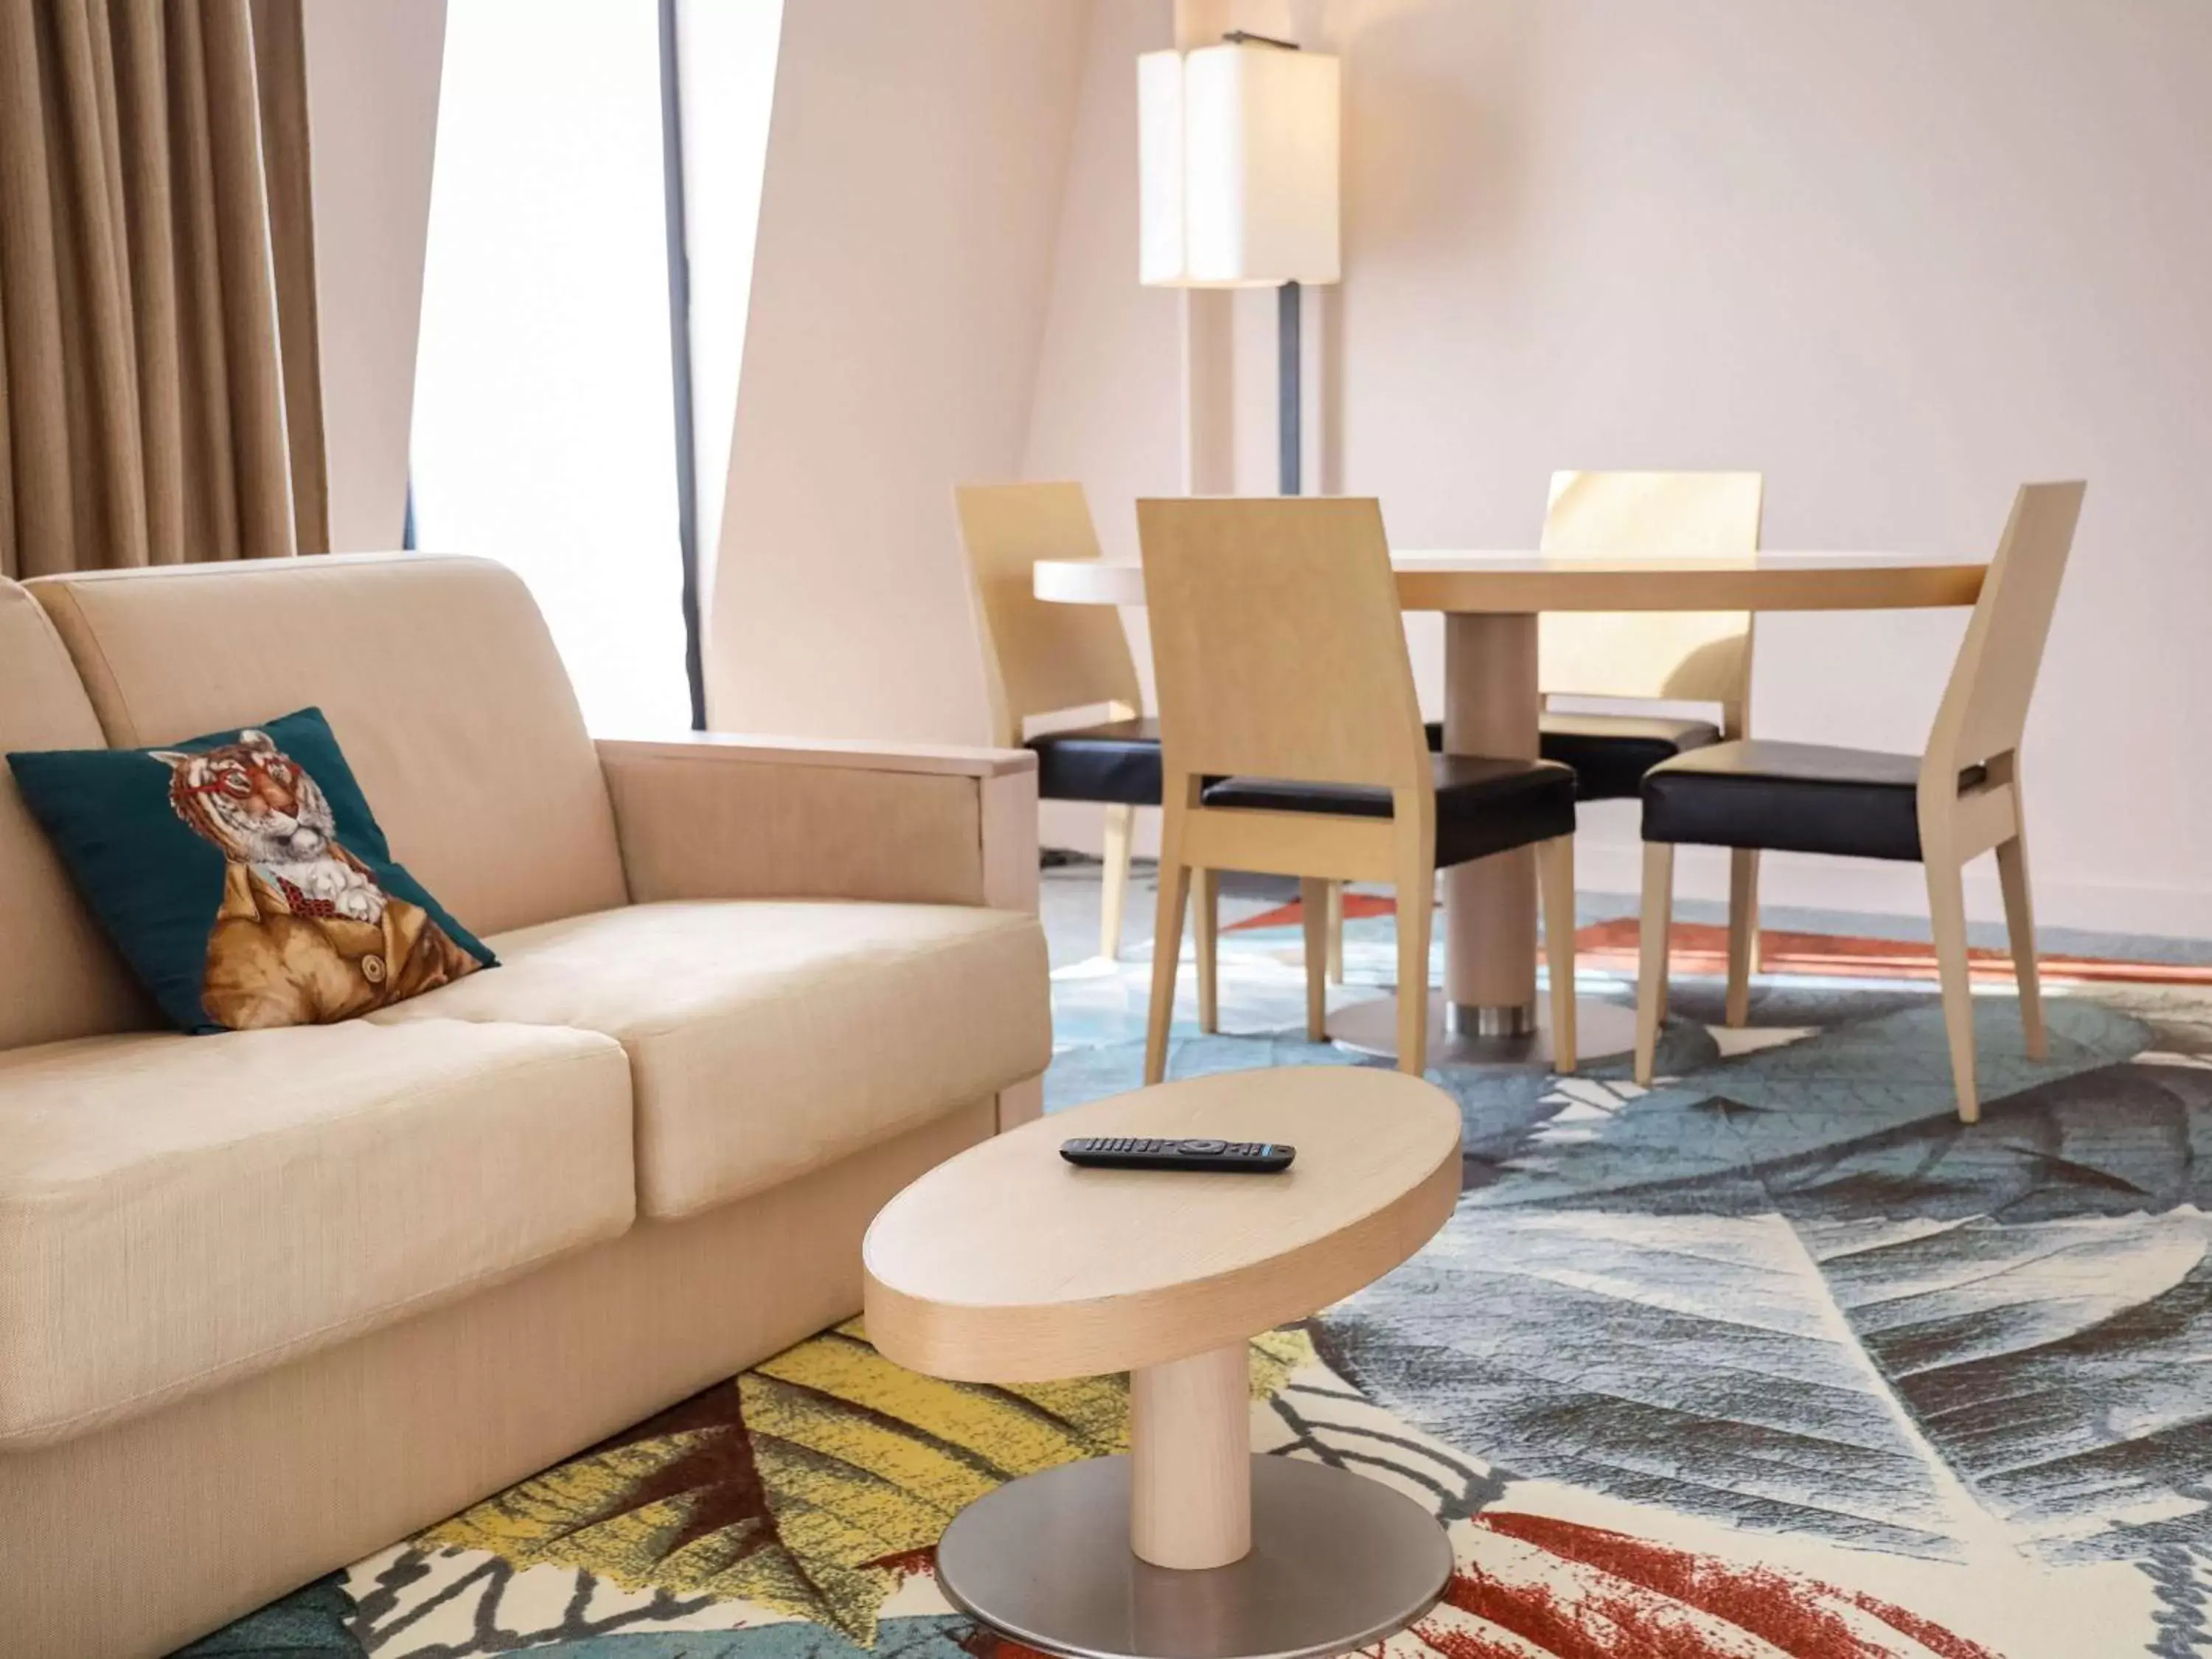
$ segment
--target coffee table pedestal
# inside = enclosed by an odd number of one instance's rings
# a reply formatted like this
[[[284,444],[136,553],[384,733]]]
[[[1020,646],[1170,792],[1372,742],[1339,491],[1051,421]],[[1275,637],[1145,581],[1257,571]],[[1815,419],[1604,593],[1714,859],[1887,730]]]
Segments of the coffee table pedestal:
[[[1132,1373],[1131,1455],[1073,1463],[1012,1482],[967,1507],[944,1533],[936,1558],[939,1585],[957,1607],[1014,1641],[1068,1659],[1325,1659],[1381,1640],[1425,1614],[1438,1600],[1452,1570],[1452,1550],[1439,1522],[1412,1500],[1367,1477],[1314,1462],[1250,1454],[1248,1351],[1242,1343]]]

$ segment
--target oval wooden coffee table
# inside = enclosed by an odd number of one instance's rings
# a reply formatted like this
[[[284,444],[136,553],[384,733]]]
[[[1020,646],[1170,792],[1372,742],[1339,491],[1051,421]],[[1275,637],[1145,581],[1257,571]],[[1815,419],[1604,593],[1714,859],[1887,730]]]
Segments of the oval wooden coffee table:
[[[974,1147],[920,1178],[879,1212],[864,1242],[867,1334],[881,1352],[915,1370],[951,1380],[1018,1383],[1131,1370],[1131,1454],[1056,1468],[1003,1486],[956,1516],[938,1547],[938,1577],[949,1599],[985,1624],[1033,1648],[1079,1659],[1318,1659],[1376,1641],[1425,1613],[1448,1581],[1452,1554],[1441,1526],[1416,1503],[1341,1468],[1251,1453],[1248,1339],[1341,1299],[1412,1255],[1449,1217],[1460,1188],[1460,1115],[1451,1098],[1425,1081],[1381,1069],[1316,1067],[1231,1073],[1164,1085],[1073,1108]],[[1057,1156],[1061,1140],[1084,1135],[1286,1141],[1298,1148],[1292,1167],[1275,1176],[1077,1170]]]

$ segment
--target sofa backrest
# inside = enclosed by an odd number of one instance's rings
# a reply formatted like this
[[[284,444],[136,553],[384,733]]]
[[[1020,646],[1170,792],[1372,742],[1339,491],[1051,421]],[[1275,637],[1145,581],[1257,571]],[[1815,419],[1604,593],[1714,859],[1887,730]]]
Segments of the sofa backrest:
[[[400,554],[238,562],[43,577],[27,585],[59,630],[111,745],[168,743],[317,706],[323,709],[390,842],[393,854],[470,929],[485,934],[626,902],[608,792],[574,693],[542,617],[522,580],[501,564],[474,558]]]
[[[0,1049],[149,1026],[158,1022],[153,1010],[83,907],[57,855],[22,803],[5,765],[0,765]],[[0,755],[14,750],[104,747],[101,728],[67,653],[38,605],[23,587],[0,578]]]

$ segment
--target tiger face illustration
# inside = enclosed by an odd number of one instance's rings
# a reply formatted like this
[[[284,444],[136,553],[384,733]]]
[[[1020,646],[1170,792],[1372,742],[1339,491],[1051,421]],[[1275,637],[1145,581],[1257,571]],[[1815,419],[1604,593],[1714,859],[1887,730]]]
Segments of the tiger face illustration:
[[[222,854],[225,891],[210,935],[202,987],[202,1002],[214,1022],[234,1030],[335,1021],[402,1000],[475,970],[479,965],[420,907],[388,894],[368,866],[338,843],[334,811],[321,788],[266,732],[247,728],[234,742],[199,752],[151,750],[152,758],[170,768],[169,803],[182,822]]]
[[[336,846],[334,815],[320,787],[262,731],[242,731],[237,742],[199,753],[156,751],[152,757],[171,766],[170,801],[179,817],[233,863],[246,865],[274,887],[289,914],[337,916],[372,924],[380,921],[388,899],[368,872]]]

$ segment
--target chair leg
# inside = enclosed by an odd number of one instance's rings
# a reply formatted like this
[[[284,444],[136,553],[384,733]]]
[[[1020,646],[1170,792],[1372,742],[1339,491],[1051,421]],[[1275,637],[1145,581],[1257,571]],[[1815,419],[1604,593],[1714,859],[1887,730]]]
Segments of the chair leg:
[[[1104,809],[1103,853],[1101,926],[1101,954],[1110,961],[1119,959],[1128,883],[1135,807],[1122,804],[1108,804]]]
[[[1429,1002],[1430,933],[1433,906],[1434,865],[1408,859],[1396,884],[1398,1069],[1414,1076],[1425,1075]]]
[[[1633,1073],[1636,1082],[1650,1087],[1654,1076],[1657,1034],[1662,1013],[1667,978],[1674,848],[1671,842],[1647,842],[1644,847],[1640,933],[1640,968],[1637,1009],[1637,1033]]]
[[[1571,1075],[1577,1066],[1576,1023],[1577,999],[1575,975],[1576,950],[1574,838],[1566,834],[1539,845],[1537,849],[1543,913],[1544,950],[1549,982],[1554,1073]]]
[[[1175,860],[1172,847],[1164,845],[1159,868],[1152,988],[1148,1018],[1145,1079],[1148,1085],[1164,1080],[1185,910],[1190,890],[1190,871]]]
[[[1948,857],[1939,857],[1926,865],[1932,931],[1940,976],[1943,1013],[1953,1070],[1959,1116],[1966,1123],[1978,1121],[1979,1109],[1976,1086],[1972,1000],[1968,959],[1961,866]]]
[[[1325,1041],[1326,993],[1331,897],[1340,890],[1336,884],[1319,878],[1302,878],[1299,885],[1304,931],[1306,1000],[1306,1039],[1316,1044]]]
[[[1345,981],[1344,955],[1344,925],[1345,916],[1344,888],[1340,882],[1329,882],[1328,885],[1327,910],[1326,977],[1328,983],[1342,985]]]
[[[1199,1024],[1201,1032],[1213,1034],[1218,1031],[1218,937],[1219,872],[1215,869],[1193,871],[1193,902],[1199,1001]]]
[[[2041,1003],[2031,893],[2023,830],[1995,849],[2003,899],[2009,944],[2015,969],[2020,1009],[2028,1057],[2039,1060],[2047,1058],[2048,1043]]]
[[[1729,903],[1728,926],[1728,975],[1723,1019],[1728,1026],[1740,1028],[1747,1022],[1749,981],[1756,963],[1758,927],[1758,878],[1759,853],[1755,849],[1739,848],[1731,850]]]

